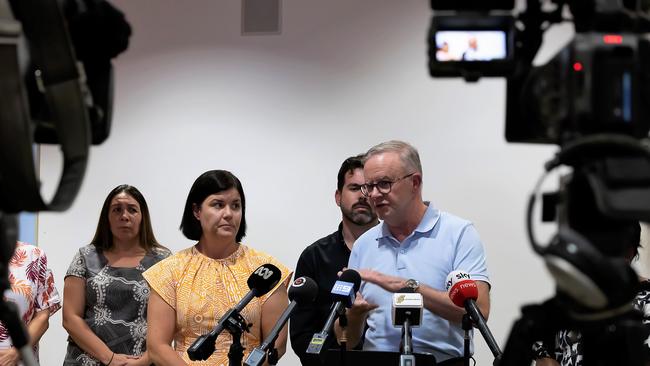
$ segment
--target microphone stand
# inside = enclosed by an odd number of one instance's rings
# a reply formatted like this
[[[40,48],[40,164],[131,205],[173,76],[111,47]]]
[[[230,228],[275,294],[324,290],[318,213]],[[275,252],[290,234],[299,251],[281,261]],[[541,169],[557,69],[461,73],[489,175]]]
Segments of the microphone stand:
[[[267,352],[267,358],[269,365],[277,365],[279,358],[278,352],[276,347],[275,346],[275,340],[273,340],[270,344],[270,346]]]
[[[469,366],[470,357],[470,330],[472,330],[472,322],[470,317],[468,313],[465,313],[462,318],[462,328],[464,331],[464,353],[463,362],[464,366]]]
[[[416,366],[414,354],[413,356],[412,338],[410,321],[408,317],[406,317],[403,324],[402,333],[402,339],[400,361],[399,366]]]
[[[229,364],[232,366],[240,366],[243,358],[243,348],[240,341],[241,335],[244,331],[249,332],[249,325],[240,313],[236,308],[231,308],[222,316],[217,325],[210,333],[202,335],[196,339],[190,347],[186,351],[191,361],[200,360],[206,360],[214,353],[216,345],[215,344],[219,335],[225,328],[232,336],[233,341],[230,347],[228,355],[229,360],[235,360]]]
[[[232,315],[224,325],[224,328],[232,335],[232,343],[229,349],[228,356],[229,362],[229,366],[241,366],[242,364],[244,348],[241,343],[241,336],[244,331],[249,332],[249,325],[240,313],[238,311]]]
[[[276,365],[279,359],[279,355],[276,347],[275,346],[275,338],[269,344],[269,348],[265,351],[261,350],[264,348],[257,347],[252,350],[244,364],[246,366],[259,366],[263,364],[265,360],[268,360],[269,365]]]
[[[307,354],[321,355],[322,348],[326,343],[330,331],[336,319],[345,313],[345,306],[341,302],[337,302],[334,306],[334,311],[331,312],[322,331],[314,334],[310,342],[306,351]],[[347,342],[347,338],[343,341]],[[343,320],[346,321],[347,319]]]
[[[476,324],[483,337],[495,358],[495,364],[498,364],[503,354],[497,343],[486,324],[485,319],[478,308],[475,306],[470,306],[468,302],[466,302],[465,307],[467,313]]]
[[[348,323],[345,309],[344,307],[339,315],[339,325],[342,330],[340,341],[340,366],[346,366],[347,334],[347,327]]]

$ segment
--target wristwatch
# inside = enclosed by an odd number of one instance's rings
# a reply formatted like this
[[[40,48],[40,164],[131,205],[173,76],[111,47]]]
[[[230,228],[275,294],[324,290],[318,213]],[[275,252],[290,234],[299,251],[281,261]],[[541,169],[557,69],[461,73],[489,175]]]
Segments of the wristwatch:
[[[406,287],[410,289],[414,292],[418,292],[417,291],[420,285],[419,281],[414,279],[408,279],[405,284],[406,284]]]

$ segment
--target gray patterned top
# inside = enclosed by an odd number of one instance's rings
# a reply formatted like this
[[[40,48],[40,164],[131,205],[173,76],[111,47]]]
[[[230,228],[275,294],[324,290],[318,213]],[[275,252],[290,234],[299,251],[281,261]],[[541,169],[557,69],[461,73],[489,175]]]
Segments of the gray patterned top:
[[[150,290],[148,285],[141,274],[150,267],[171,254],[169,250],[162,248],[155,248],[151,253],[147,253],[136,267],[111,267],[102,252],[93,245],[89,244],[81,248],[74,257],[66,275],[86,279],[84,319],[92,331],[115,353],[131,355],[140,355],[146,351],[146,316],[147,304]],[[71,337],[68,337],[68,346],[63,365],[100,366],[100,362],[87,354],[75,344]]]

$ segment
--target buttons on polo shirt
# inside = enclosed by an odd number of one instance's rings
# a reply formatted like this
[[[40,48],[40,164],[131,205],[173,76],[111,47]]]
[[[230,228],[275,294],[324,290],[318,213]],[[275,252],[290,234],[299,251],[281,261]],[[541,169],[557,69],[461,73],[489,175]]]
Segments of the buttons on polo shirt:
[[[396,262],[396,268],[398,271],[406,268],[405,258],[406,260],[406,258],[404,254],[406,253],[406,249],[402,248],[398,248],[400,249],[397,249]]]

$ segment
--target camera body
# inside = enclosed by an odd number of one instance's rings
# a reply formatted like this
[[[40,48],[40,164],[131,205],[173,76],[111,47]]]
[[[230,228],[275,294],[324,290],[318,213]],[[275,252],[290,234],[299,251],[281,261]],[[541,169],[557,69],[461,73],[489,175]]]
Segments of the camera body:
[[[430,75],[434,77],[462,77],[471,82],[483,77],[503,77],[507,81],[505,138],[509,142],[556,144],[561,148],[554,158],[545,164],[546,173],[562,165],[572,167],[572,174],[562,175],[558,192],[545,193],[542,218],[546,221],[558,221],[558,231],[546,245],[537,242],[533,230],[533,210],[543,179],[538,184],[529,201],[527,212],[527,231],[533,250],[543,258],[556,285],[556,295],[541,305],[529,305],[522,308],[522,318],[514,324],[499,366],[530,365],[532,344],[540,339],[552,345],[559,329],[579,330],[584,336],[584,363],[591,365],[645,365],[647,332],[631,304],[639,289],[639,278],[630,266],[631,255],[640,241],[639,221],[650,222],[650,150],[646,143],[650,126],[650,18],[646,12],[650,7],[649,0],[526,0],[526,11],[516,12],[513,1],[432,0],[433,17],[428,35]],[[576,36],[544,65],[534,66],[533,61],[542,44],[543,34],[552,24],[565,21],[570,12]]]
[[[650,40],[649,34],[585,32],[576,34],[575,38],[561,50],[545,65],[530,68],[530,72],[508,76],[507,85],[506,139],[511,142],[530,142],[560,144],[574,140],[582,136],[600,133],[616,133],[638,138],[647,137],[650,124]]]
[[[555,9],[549,12],[543,11],[539,0],[528,0],[526,11],[515,14],[514,1],[489,2],[491,6],[470,1],[460,1],[455,5],[446,0],[432,0],[431,5],[434,12],[428,37],[430,74],[434,77],[463,77],[469,81],[475,81],[482,77],[503,77],[507,79],[506,140],[510,142],[544,143],[562,145],[582,136],[601,133],[616,133],[638,138],[646,137],[650,128],[650,19],[641,11],[646,5],[636,1],[597,0],[553,1]],[[575,38],[544,65],[533,66],[532,61],[541,45],[543,33],[551,24],[564,21],[565,5],[570,8],[576,31]],[[445,46],[449,49],[449,58],[445,54]]]

